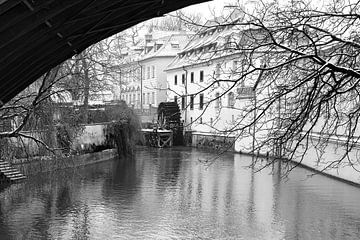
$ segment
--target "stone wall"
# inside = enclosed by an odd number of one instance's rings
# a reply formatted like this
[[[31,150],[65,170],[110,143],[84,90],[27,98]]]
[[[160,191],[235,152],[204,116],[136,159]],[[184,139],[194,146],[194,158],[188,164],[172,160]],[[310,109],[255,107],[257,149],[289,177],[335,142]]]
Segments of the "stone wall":
[[[70,147],[70,152],[89,152],[93,151],[95,147],[102,146],[106,144],[106,130],[107,123],[101,123],[97,124],[88,124],[83,126],[83,130],[73,141]],[[9,156],[6,157],[11,158],[20,158],[35,157],[39,156],[48,155],[49,153],[44,146],[29,138],[12,138],[6,140],[6,144],[4,141],[2,151],[6,151]],[[57,133],[55,129],[54,132],[40,131],[27,131],[22,133],[37,139],[41,140],[60,153],[63,152],[61,148],[57,142]]]
[[[99,152],[77,155],[71,155],[67,157],[61,156],[63,157],[37,157],[30,160],[26,159],[17,159],[12,162],[13,166],[20,170],[24,174],[27,176],[34,175],[41,172],[48,172],[60,169],[70,168],[74,168],[96,163],[104,161],[111,160],[117,157],[116,149],[110,149]]]
[[[193,147],[210,149],[217,150],[224,150],[233,151],[235,150],[234,146],[235,137],[231,136],[222,136],[213,134],[193,132],[192,135],[192,139],[191,143]]]
[[[105,131],[107,124],[108,123],[102,123],[98,124],[90,124],[84,125],[84,129],[82,133],[74,140],[71,148],[76,151],[86,150],[87,149],[91,149],[93,145],[97,146],[104,145],[106,140]]]

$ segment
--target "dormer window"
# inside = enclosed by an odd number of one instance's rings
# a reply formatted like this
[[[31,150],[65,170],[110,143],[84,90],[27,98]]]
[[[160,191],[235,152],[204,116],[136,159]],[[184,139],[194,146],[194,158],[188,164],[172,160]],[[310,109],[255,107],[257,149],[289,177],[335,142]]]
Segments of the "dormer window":
[[[155,47],[155,51],[159,50],[162,46],[161,44],[156,44]]]
[[[178,43],[172,43],[171,46],[173,48],[178,49],[180,47]]]

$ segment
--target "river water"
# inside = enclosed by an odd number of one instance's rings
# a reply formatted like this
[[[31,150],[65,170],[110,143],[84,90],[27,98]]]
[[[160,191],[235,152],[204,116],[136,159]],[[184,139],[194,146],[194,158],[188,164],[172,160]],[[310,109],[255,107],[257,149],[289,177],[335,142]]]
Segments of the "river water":
[[[188,148],[175,148],[171,149],[139,149],[132,163],[109,161],[76,169],[41,174],[22,183],[13,185],[0,191],[0,239],[175,239],[337,239],[360,239],[360,188],[355,187],[320,175],[309,177],[313,172],[300,168],[294,169],[287,179],[280,178],[280,171],[268,169],[255,173],[250,167],[251,157],[228,153],[223,155],[210,166],[200,163],[198,159],[211,159],[215,154]]]

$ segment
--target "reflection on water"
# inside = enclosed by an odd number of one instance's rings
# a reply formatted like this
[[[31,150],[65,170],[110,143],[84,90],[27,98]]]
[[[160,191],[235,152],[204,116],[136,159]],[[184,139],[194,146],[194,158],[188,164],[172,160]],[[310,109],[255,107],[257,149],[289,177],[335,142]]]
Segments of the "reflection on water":
[[[281,180],[279,166],[274,166],[275,171],[265,170],[257,174],[250,168],[251,158],[246,156],[226,154],[218,161],[209,167],[202,165],[197,159],[212,156],[212,154],[188,148],[175,148],[171,149],[140,149],[133,161],[106,162],[78,169],[44,174],[34,177],[23,183],[11,186],[0,193],[0,239],[360,239],[360,189],[322,176],[307,177],[311,172],[299,168],[294,170],[287,180]]]

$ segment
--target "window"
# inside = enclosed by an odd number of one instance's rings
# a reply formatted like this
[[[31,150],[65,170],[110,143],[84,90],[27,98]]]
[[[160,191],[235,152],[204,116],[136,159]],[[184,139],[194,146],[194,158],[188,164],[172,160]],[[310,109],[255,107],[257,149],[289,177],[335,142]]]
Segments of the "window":
[[[177,85],[177,75],[175,75],[174,78],[174,85]]]
[[[253,87],[246,87],[245,86],[237,88],[237,99],[241,99],[252,98],[254,97],[254,92],[252,88]]]
[[[136,70],[136,75],[137,79],[135,80],[139,80],[141,78],[140,74],[141,76],[141,70],[142,69],[138,68]]]
[[[155,78],[155,66],[152,66],[152,78]]]
[[[217,93],[215,95],[215,108],[219,108],[220,107],[221,101],[220,95],[221,94]]]
[[[227,35],[225,38],[225,45],[227,48],[231,47],[231,35]]]
[[[193,110],[194,106],[194,95],[191,95],[190,98],[190,110]]]
[[[136,94],[134,92],[133,97],[133,104],[135,104],[136,100]]]
[[[235,61],[234,59],[233,63],[233,67],[232,67],[234,72],[236,72],[237,71],[238,61]]]
[[[150,66],[148,66],[147,69],[147,79],[150,79]]]
[[[178,43],[171,43],[171,47],[174,48],[179,48],[180,47]]]
[[[221,66],[219,62],[217,65],[216,63],[215,77],[217,79],[221,78],[220,77],[220,74]]]
[[[174,102],[177,103],[177,96],[174,96]]]
[[[202,110],[203,108],[204,103],[204,99],[203,94],[200,94],[199,99],[200,97],[199,102],[199,109]]]
[[[145,99],[145,93],[143,93],[142,96],[142,104],[146,104]]]
[[[181,107],[184,111],[185,108],[186,106],[185,99],[186,101],[186,97],[184,96],[182,96]]]
[[[194,122],[193,121],[193,118],[191,116],[190,118],[190,123]]]
[[[182,74],[182,84],[185,84],[185,74]]]
[[[204,78],[204,73],[201,69],[200,74],[200,82],[203,82]]]
[[[194,83],[194,72],[191,72],[191,78],[190,79],[191,83]]]
[[[155,104],[155,92],[152,92],[152,102],[150,103]]]
[[[210,124],[212,127],[213,123],[213,118],[210,118]]]
[[[202,118],[203,117],[200,117],[199,122],[201,125],[203,123]]]
[[[137,100],[139,106],[140,103],[140,94],[139,92],[137,97],[138,99]]]
[[[150,93],[147,93],[147,104],[151,104],[150,101]]]
[[[233,108],[235,104],[235,102],[234,93],[232,92],[231,91],[228,95],[228,107]]]

